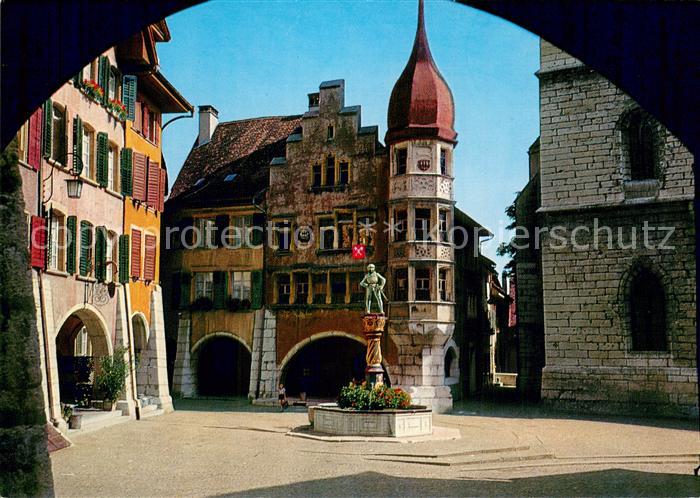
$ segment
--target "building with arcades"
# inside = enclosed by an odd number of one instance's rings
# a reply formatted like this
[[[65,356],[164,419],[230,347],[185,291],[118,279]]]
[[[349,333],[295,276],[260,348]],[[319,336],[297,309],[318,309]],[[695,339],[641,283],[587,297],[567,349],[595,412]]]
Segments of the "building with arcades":
[[[170,348],[176,351],[173,369],[173,391],[187,397],[202,394],[237,394],[256,399],[275,398],[278,382],[283,382],[289,395],[332,400],[344,383],[364,378],[365,346],[361,323],[364,312],[364,291],[359,284],[370,262],[387,278],[385,311],[389,321],[381,342],[387,383],[410,390],[415,402],[445,412],[452,407],[453,397],[478,391],[481,381],[461,382],[460,342],[486,331],[486,275],[479,258],[477,241],[456,250],[450,240],[455,222],[453,150],[456,144],[453,95],[432,58],[424,25],[421,1],[413,52],[391,95],[385,144],[381,143],[377,127],[362,124],[360,106],[345,104],[345,80],[325,81],[308,98],[308,106],[302,114],[217,123],[217,112],[212,106],[200,106],[200,132],[166,203],[166,225],[176,229],[162,262],[162,274],[173,275],[166,287],[166,326]],[[457,295],[454,275],[469,265],[471,281],[460,279],[459,288],[469,292]],[[482,228],[468,217],[460,217],[459,225]],[[456,300],[471,298],[473,306],[456,306]],[[477,329],[454,331],[456,322],[461,327],[483,324]],[[362,247],[359,257],[352,250]]]
[[[136,45],[111,47],[54,92],[20,129],[16,141],[28,224],[32,272],[42,366],[42,379],[47,421],[65,433],[64,406],[69,405],[85,417],[86,428],[92,412],[80,412],[99,403],[103,396],[95,387],[95,376],[99,373],[101,358],[122,350],[130,371],[115,410],[105,418],[127,420],[172,409],[168,388],[158,270],[159,245],[138,243],[126,225],[132,223],[131,211],[149,212],[148,217],[159,221],[163,208],[166,183],[158,142],[156,167],[148,168],[148,161],[133,161],[141,149],[127,132],[142,113],[143,94],[155,99],[152,141],[159,141],[160,112],[181,112],[191,107],[160,74],[140,72],[124,58]],[[143,41],[151,58],[156,54],[155,43],[168,40],[166,21],[159,21],[133,37]],[[139,386],[147,386],[154,397],[151,406],[139,399]],[[139,335],[132,325],[142,321],[146,335]],[[149,86],[148,80],[159,76],[162,87]],[[159,237],[159,225],[153,222],[152,237]],[[147,289],[148,297],[139,299],[141,286]],[[137,365],[151,365],[151,370],[137,369]],[[136,266],[146,271],[135,274],[131,269]],[[144,343],[149,336],[153,349]]]

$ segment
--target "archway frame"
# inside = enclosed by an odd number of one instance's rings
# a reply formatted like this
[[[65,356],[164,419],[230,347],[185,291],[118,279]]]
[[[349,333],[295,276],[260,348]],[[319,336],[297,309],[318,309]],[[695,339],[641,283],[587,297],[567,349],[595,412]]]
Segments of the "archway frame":
[[[144,327],[145,335],[145,340],[143,346],[145,350],[148,346],[148,342],[150,338],[150,327],[147,319],[144,313],[140,311],[137,311],[132,314],[131,319],[132,330],[135,332],[135,328],[133,328],[134,324],[134,320],[139,320]],[[136,338],[134,334],[134,342],[136,342]],[[134,350],[136,345],[134,344]]]
[[[285,369],[293,357],[305,347],[316,341],[328,338],[338,337],[350,339],[360,343],[364,346],[366,346],[366,342],[364,338],[356,335],[341,331],[327,331],[325,332],[317,333],[300,341],[289,350],[277,367],[277,380],[276,384],[280,383],[282,373]],[[389,375],[389,366],[384,357],[382,359],[382,365],[390,385],[391,385],[391,378]]]
[[[109,329],[104,318],[97,308],[90,304],[79,304],[69,309],[59,321],[60,325],[55,328],[53,340],[56,341],[61,330],[71,316],[75,316],[79,318],[88,331],[90,337],[90,330],[94,330],[89,325],[96,325],[96,328],[102,332],[102,336],[107,345],[107,354],[110,355],[113,353],[113,340],[109,332]]]
[[[190,351],[191,355],[191,359],[194,360],[194,355],[196,354],[203,344],[214,338],[220,337],[229,338],[233,339],[240,343],[252,356],[252,351],[250,347],[242,338],[237,335],[230,332],[221,331],[207,334],[201,338],[193,345],[191,347]]]

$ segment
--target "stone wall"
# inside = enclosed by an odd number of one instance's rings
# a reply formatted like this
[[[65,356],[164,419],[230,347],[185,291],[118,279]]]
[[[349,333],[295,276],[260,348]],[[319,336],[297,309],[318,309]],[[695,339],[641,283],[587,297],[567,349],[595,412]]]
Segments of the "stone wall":
[[[638,190],[639,182],[631,181],[621,125],[627,112],[637,107],[635,102],[607,80],[546,42],[542,42],[541,93],[541,212],[549,232],[543,233],[541,250],[546,362],[542,379],[542,398],[558,407],[620,413],[682,415],[697,414],[697,379],[695,369],[696,288],[692,156],[676,138],[658,124],[658,180],[645,180],[651,185]],[[667,351],[635,351],[632,346],[628,305],[630,277],[641,266],[657,275],[665,293]],[[669,231],[658,227],[673,227],[673,232],[667,241],[663,239]],[[645,244],[645,225],[656,229],[647,231]]]

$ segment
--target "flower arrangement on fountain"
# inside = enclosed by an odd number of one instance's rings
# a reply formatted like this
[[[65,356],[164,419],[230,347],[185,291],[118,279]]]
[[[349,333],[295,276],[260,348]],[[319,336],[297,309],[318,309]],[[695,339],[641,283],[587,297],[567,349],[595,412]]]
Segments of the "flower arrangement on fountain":
[[[96,101],[101,101],[104,96],[104,90],[97,82],[93,80],[85,79],[83,82],[83,91],[91,98]]]
[[[392,388],[382,384],[371,387],[365,382],[358,384],[351,382],[341,389],[338,399],[338,406],[345,409],[356,410],[410,409],[412,403],[410,395],[406,392],[399,388]]]
[[[118,119],[122,121],[126,120],[128,114],[126,107],[120,100],[116,99],[109,99],[106,105],[107,109],[115,115]]]

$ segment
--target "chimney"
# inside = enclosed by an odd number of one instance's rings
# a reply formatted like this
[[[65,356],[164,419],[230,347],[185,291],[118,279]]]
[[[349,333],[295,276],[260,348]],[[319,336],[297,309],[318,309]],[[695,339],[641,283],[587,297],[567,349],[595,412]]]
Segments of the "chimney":
[[[218,111],[212,106],[208,105],[199,106],[199,127],[198,146],[208,143],[210,141],[218,122]]]

